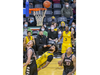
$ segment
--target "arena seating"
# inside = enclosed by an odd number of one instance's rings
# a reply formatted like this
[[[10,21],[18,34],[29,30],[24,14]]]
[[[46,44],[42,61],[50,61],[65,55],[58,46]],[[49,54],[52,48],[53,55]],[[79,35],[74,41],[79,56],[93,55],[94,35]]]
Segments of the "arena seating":
[[[41,4],[35,4],[35,8],[43,8],[43,5]]]
[[[43,21],[43,24],[48,24],[49,26],[49,22],[50,23],[52,19],[50,18],[53,16],[55,16],[55,18],[57,21],[58,27],[57,27],[58,29],[61,25],[61,21],[64,21],[65,22],[65,26],[68,26],[68,20],[70,20],[65,17],[61,17],[61,9],[66,5],[61,3],[56,3],[54,4],[53,2],[49,8],[48,7]],[[43,5],[41,4],[35,4],[31,5],[29,5],[29,8],[33,8],[33,6],[34,5],[34,8],[43,8]],[[37,36],[38,31],[33,31],[32,37],[33,35],[35,39]],[[58,43],[59,47],[59,51],[58,52],[62,51],[61,50],[62,41]],[[33,23],[35,19],[33,16],[33,12],[30,12],[32,13],[28,15],[31,16],[28,18],[33,17]],[[76,52],[76,48],[73,48],[74,54]],[[76,23],[76,19],[74,19],[75,24]],[[30,2],[34,0],[29,0]],[[22,19],[25,20],[25,18]],[[25,37],[24,35],[23,38]]]

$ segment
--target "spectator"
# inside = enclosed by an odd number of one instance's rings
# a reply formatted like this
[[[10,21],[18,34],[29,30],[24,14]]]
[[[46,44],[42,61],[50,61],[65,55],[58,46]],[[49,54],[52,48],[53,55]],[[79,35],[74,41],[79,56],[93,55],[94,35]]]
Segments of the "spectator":
[[[57,26],[59,25],[55,22],[54,24],[53,22],[54,27],[54,31],[57,31]]]
[[[48,35],[48,33],[49,32],[45,31],[45,27],[43,26],[41,26],[40,30],[38,30],[43,32],[43,36],[44,34],[47,38]],[[39,32],[38,33],[39,35]]]
[[[36,43],[38,50],[38,54],[41,55],[42,55],[42,53],[46,51],[48,48],[46,46],[46,37],[47,36],[43,35],[43,31],[40,31],[39,34],[38,36],[37,34]]]
[[[58,35],[57,31],[54,31],[54,25],[51,25],[50,31],[48,33],[48,37],[49,41],[56,41],[58,37]]]
[[[26,21],[26,18],[23,19],[23,25]]]
[[[61,31],[61,32],[65,31],[65,22],[63,21],[62,20],[61,25],[59,28]]]
[[[34,0],[29,0],[29,4],[31,5],[35,5],[33,4],[34,2]]]
[[[73,4],[72,2],[71,6],[73,9],[76,8],[76,0],[73,0]]]
[[[71,27],[77,28],[76,27],[76,25],[73,21]]]
[[[29,23],[25,22],[23,28],[24,26],[23,31],[23,35],[26,36],[27,36],[27,31],[30,31],[32,36],[32,31],[29,27],[28,29],[28,24]]]
[[[73,9],[73,16],[75,20],[76,18],[76,0],[73,0],[73,4],[72,2],[71,6]]]
[[[66,2],[64,7],[63,7],[61,11],[61,15],[67,17],[67,19],[70,19],[69,25],[71,25],[73,21],[73,13],[72,8],[68,5],[70,4]]]
[[[52,21],[53,22],[57,22],[54,16],[51,17]]]
[[[74,8],[73,11],[73,16],[75,20],[76,18],[76,8]]]
[[[74,44],[73,46],[75,47],[76,41],[76,32],[74,27],[71,27],[70,30],[74,37],[74,41],[75,39]],[[73,41],[72,40],[72,42],[73,42]]]
[[[54,4],[55,3],[60,3],[60,0],[52,0]]]
[[[45,30],[46,31],[48,32],[48,29],[46,24],[44,24]]]
[[[51,17],[52,21],[51,19],[50,24],[51,25],[56,22],[57,22],[55,17],[53,16]]]
[[[30,18],[28,23],[29,25],[29,27],[36,26],[36,24],[34,20],[32,19],[34,18]],[[33,23],[33,21],[34,21],[34,22]]]

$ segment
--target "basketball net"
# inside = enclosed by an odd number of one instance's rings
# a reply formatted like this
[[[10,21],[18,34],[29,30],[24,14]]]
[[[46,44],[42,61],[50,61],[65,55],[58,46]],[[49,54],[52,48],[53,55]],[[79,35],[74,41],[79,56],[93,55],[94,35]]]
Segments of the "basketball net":
[[[42,26],[43,24],[43,20],[45,16],[46,10],[40,10],[38,11],[33,11],[33,15],[35,16],[37,22],[37,26]]]

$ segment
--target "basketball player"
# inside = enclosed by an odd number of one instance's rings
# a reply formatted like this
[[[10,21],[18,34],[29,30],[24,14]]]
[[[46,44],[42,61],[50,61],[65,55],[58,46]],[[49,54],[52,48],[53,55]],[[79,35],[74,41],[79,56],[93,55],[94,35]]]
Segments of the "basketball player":
[[[70,47],[65,51],[67,52],[62,55],[61,61],[58,61],[59,66],[62,66],[63,63],[64,68],[63,75],[73,75],[76,70],[76,58],[72,53],[72,49]]]
[[[27,31],[27,35],[24,39],[24,47],[26,47],[28,42],[31,40],[33,40],[33,41],[35,45],[35,41],[34,37],[31,36],[31,31]]]
[[[36,59],[35,53],[33,47],[32,49],[33,43],[33,41],[29,41],[27,44],[27,60],[25,64],[24,63],[23,67],[27,66],[26,69],[26,75],[37,75],[37,67],[35,59]]]
[[[41,57],[36,60],[36,64],[37,64],[38,71],[46,67],[52,60],[54,55],[52,54],[58,50],[58,49],[56,45],[54,45],[50,47],[49,50],[50,51],[45,52]]]
[[[61,53],[65,53],[68,48],[71,47],[72,47],[71,40],[71,36],[73,39],[73,45],[74,43],[74,39],[73,34],[69,31],[69,27],[67,26],[65,27],[65,31],[62,32],[61,36],[58,40],[59,43],[63,36],[63,41],[62,46]]]

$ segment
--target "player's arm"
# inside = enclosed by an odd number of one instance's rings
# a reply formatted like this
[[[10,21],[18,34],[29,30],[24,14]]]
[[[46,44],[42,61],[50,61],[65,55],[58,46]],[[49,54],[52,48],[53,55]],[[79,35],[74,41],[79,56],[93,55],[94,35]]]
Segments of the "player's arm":
[[[24,38],[24,47],[26,47],[26,38]]]
[[[71,35],[71,36],[73,40],[73,46],[74,44],[74,37],[72,32]]]
[[[26,62],[23,66],[23,67],[27,66],[30,62],[31,57],[32,53],[32,50],[28,50],[28,58]]]
[[[46,61],[46,64],[42,67],[37,69],[38,71],[46,67],[47,67],[50,62],[48,61]]]
[[[49,55],[45,65],[42,67],[40,68],[42,69],[46,67],[47,65],[48,67],[48,64],[52,61],[53,57],[52,55]]]
[[[34,42],[34,46],[35,44],[35,40],[33,36],[32,39]]]
[[[35,61],[37,59],[36,54],[35,56],[35,52],[33,56],[35,57]]]
[[[74,73],[76,70],[76,57],[73,55],[72,59],[74,67],[74,68],[71,73]]]
[[[46,65],[47,67],[50,62],[48,60],[45,65],[42,67],[40,68],[42,69],[46,67]]]
[[[62,65],[64,58],[65,54],[66,53],[62,54],[61,59],[61,61],[58,61],[59,66],[63,66]]]
[[[42,67],[37,69],[38,71],[48,66],[48,64],[52,61],[53,57],[52,55],[49,55],[45,65]]]
[[[63,36],[63,31],[61,35],[61,36],[58,40],[59,43],[60,41],[61,40]]]

